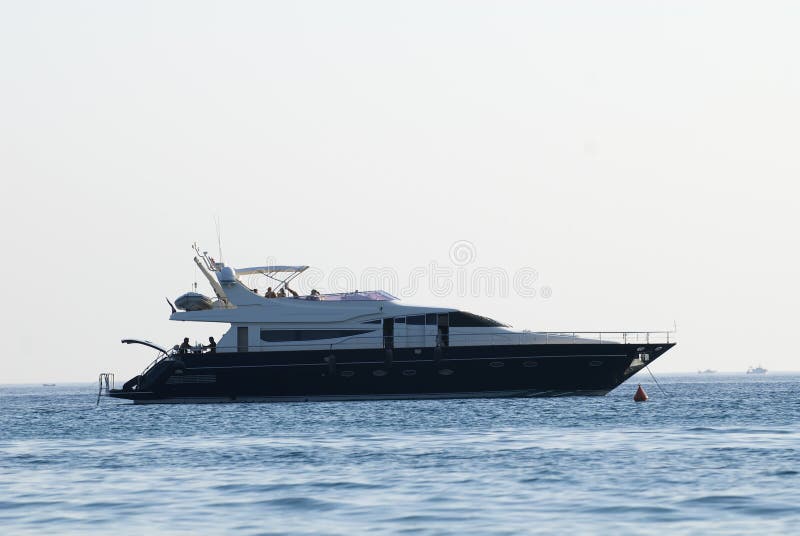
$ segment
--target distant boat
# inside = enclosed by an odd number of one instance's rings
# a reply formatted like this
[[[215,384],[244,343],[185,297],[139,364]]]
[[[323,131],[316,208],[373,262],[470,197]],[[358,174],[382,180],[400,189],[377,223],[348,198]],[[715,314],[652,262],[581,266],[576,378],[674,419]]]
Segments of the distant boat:
[[[52,383],[43,383],[42,386],[47,387],[53,387],[57,385],[53,383]]]
[[[767,369],[763,368],[760,364],[758,367],[749,367],[747,371],[747,374],[765,374],[767,373]]]
[[[710,369],[706,369],[704,370],[698,370],[698,374],[712,374],[718,372],[715,370]]]

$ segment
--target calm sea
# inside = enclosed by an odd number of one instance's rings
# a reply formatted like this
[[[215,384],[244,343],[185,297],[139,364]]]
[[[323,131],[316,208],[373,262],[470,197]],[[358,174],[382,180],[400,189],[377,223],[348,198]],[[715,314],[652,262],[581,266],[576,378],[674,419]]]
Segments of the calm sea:
[[[364,533],[452,534],[589,533],[638,534],[800,534],[800,375],[677,375],[658,377],[666,395],[645,376],[639,378],[652,400],[638,404],[631,401],[637,382],[625,384],[606,397],[581,398],[318,403],[136,406],[106,398],[95,408],[96,385],[34,386],[0,386],[0,534],[147,534],[341,534]]]

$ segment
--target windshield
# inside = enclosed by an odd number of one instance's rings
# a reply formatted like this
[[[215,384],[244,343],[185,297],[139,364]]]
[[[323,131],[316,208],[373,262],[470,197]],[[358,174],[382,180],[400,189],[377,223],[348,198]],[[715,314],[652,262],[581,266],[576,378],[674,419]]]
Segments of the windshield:
[[[397,298],[387,292],[380,290],[373,290],[371,291],[360,291],[345,293],[321,294],[318,299],[325,301],[390,301],[397,300]],[[302,298],[305,299],[313,299],[310,295]]]

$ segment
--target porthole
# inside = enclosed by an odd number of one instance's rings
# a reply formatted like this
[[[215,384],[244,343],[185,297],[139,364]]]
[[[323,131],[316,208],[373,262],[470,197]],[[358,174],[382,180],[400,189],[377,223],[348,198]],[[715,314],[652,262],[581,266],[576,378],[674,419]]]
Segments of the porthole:
[[[447,368],[438,370],[438,372],[440,375],[447,376],[454,374],[454,371],[450,369],[445,369]]]
[[[355,372],[351,370],[346,370],[341,372],[341,376],[344,377],[351,377],[355,375]]]
[[[662,350],[662,347],[660,346],[658,347],[656,347],[655,350],[657,352]]]
[[[504,363],[500,361],[493,361],[489,363],[489,366],[493,368],[500,368],[504,366]]]
[[[593,367],[597,367],[602,365],[603,363],[603,361],[598,360],[594,360],[589,363],[589,366]]]
[[[645,350],[645,347],[643,346],[641,346],[637,348],[637,352],[641,352]]]
[[[526,361],[524,362],[523,363],[523,367],[529,368],[533,368],[538,366],[539,365],[538,362],[534,361]]]
[[[405,376],[412,376],[416,375],[417,371],[413,369],[407,369],[402,372],[402,374]]]
[[[387,375],[387,371],[386,371],[382,369],[377,369],[372,372],[373,375],[377,377],[382,377]]]
[[[416,348],[418,349],[414,349],[414,354],[417,355],[421,355],[422,353],[422,349]]]

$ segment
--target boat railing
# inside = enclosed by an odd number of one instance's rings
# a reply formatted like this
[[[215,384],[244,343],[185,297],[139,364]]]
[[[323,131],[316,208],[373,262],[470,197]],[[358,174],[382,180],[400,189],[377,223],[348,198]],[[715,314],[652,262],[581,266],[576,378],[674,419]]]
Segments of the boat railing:
[[[606,331],[539,332],[526,331],[522,332],[435,334],[428,333],[386,336],[378,335],[356,335],[334,342],[295,341],[287,342],[274,342],[250,346],[226,346],[218,345],[216,351],[220,354],[247,351],[251,352],[264,351],[327,350],[332,352],[339,349],[412,348],[453,347],[480,345],[506,345],[510,346],[536,344],[550,345],[557,344],[639,344],[643,345],[662,344],[669,344],[674,341],[674,331],[650,331],[640,332],[618,331],[611,332]],[[148,366],[143,375],[160,361],[169,358],[178,358],[182,355],[173,351],[168,354],[161,354]],[[202,352],[202,345],[189,350],[188,355],[209,355]]]
[[[154,367],[159,363],[166,359],[173,359],[178,354],[173,350],[166,352],[159,352],[155,359],[147,365],[141,374],[141,377],[143,377]]]
[[[446,346],[497,345],[558,344],[669,344],[674,338],[674,331],[616,332],[600,331],[543,332],[522,331],[524,332],[482,333],[460,333],[454,334],[432,333],[383,336],[373,336],[355,335],[330,344],[331,349],[341,345],[373,341],[385,346],[392,346],[399,348]]]

